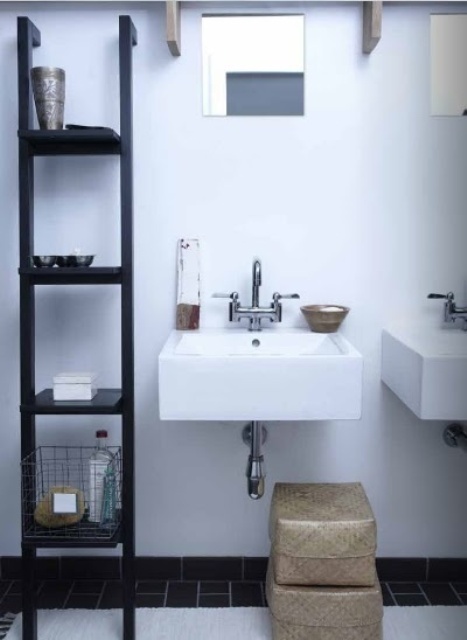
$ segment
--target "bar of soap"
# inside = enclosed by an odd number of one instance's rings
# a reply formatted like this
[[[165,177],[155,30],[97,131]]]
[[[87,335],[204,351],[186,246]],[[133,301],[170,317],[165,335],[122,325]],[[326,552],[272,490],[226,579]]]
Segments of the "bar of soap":
[[[54,486],[49,491],[40,501],[37,505],[34,514],[34,519],[38,525],[48,528],[58,528],[75,525],[80,522],[83,517],[85,509],[85,502],[83,492],[76,488],[68,486]],[[77,513],[69,514],[58,514],[53,512],[53,493],[70,494],[77,494]]]

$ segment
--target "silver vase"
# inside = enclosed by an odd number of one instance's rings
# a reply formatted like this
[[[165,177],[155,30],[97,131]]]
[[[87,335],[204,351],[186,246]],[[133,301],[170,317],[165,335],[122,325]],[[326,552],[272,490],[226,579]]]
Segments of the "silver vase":
[[[65,70],[53,67],[35,67],[31,69],[31,80],[37,115],[40,129],[46,129],[51,130],[63,128],[64,114],[65,88]]]

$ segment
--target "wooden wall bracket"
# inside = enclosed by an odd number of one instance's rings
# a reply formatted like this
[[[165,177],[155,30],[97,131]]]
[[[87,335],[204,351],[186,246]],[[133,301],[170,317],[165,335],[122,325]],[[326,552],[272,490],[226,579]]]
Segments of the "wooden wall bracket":
[[[169,49],[173,56],[181,56],[181,2],[178,0],[167,0],[166,3],[167,29],[167,42]]]
[[[362,45],[363,53],[369,54],[373,51],[381,38],[382,28],[382,1],[363,1],[363,41]]]

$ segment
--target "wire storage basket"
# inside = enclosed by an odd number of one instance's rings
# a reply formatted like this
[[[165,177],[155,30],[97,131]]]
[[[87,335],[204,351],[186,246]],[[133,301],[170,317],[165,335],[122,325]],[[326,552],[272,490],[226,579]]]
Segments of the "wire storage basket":
[[[22,526],[24,539],[47,542],[58,538],[71,541],[103,542],[114,539],[120,527],[121,515],[122,460],[120,447],[107,447],[104,455],[95,447],[41,446],[21,461]]]

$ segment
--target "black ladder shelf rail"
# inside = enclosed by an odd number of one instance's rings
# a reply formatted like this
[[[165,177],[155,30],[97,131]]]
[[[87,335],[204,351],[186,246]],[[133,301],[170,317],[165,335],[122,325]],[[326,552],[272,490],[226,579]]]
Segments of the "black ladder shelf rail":
[[[122,473],[122,520],[120,529],[111,541],[90,540],[73,542],[56,536],[48,541],[22,538],[23,627],[22,634],[23,640],[37,640],[37,615],[35,587],[36,548],[45,547],[68,548],[92,547],[104,548],[122,543],[123,631],[123,640],[135,640],[135,620],[134,427],[134,322],[133,299],[133,159],[132,136],[132,49],[137,43],[137,33],[129,16],[119,16],[120,131],[120,136],[111,130],[65,131],[34,131],[33,104],[30,82],[30,70],[33,65],[33,48],[41,44],[40,32],[27,17],[18,17],[18,36],[19,193],[20,277],[21,457],[22,461],[36,450],[36,414],[116,413],[121,415],[123,468]],[[102,155],[115,154],[120,155],[121,267],[109,267],[35,270],[30,264],[30,256],[34,255],[34,157],[44,155]],[[104,390],[101,399],[97,395],[94,403],[61,405],[53,402],[47,389],[36,396],[35,383],[35,285],[53,285],[76,284],[112,284],[121,286],[121,390]]]

